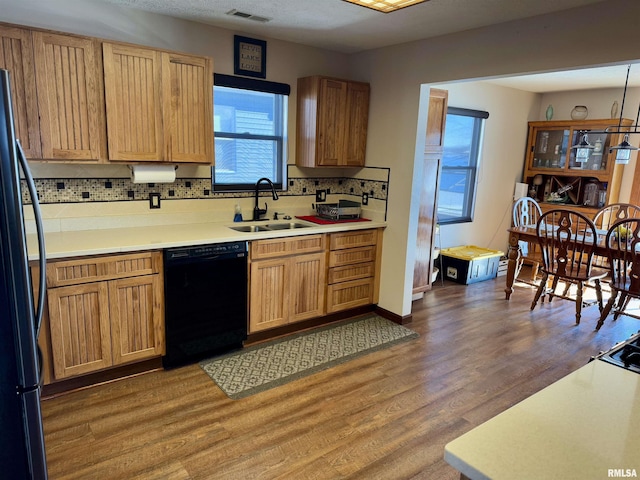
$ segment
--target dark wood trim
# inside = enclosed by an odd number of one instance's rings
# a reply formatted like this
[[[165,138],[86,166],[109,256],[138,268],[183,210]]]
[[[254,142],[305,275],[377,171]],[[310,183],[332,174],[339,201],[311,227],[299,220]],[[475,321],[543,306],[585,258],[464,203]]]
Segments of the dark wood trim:
[[[53,398],[61,394],[67,393],[85,388],[126,378],[153,371],[162,370],[162,364],[161,357],[157,357],[152,359],[144,361],[112,368],[98,372],[58,381],[50,384],[44,385],[42,389],[42,399]]]
[[[401,316],[380,307],[376,305],[374,309],[375,313],[389,320],[399,324],[404,325],[412,322],[413,318],[412,314]]]
[[[249,334],[247,339],[244,343],[244,346],[247,346],[269,340],[289,334],[301,331],[331,323],[365,314],[374,310],[375,305],[366,305],[368,306],[359,307],[303,321],[251,334]]]

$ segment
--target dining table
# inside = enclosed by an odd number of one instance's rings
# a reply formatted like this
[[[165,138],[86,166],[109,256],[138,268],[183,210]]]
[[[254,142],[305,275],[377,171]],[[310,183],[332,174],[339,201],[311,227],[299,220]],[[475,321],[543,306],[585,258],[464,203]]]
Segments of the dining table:
[[[517,268],[522,254],[520,246],[520,242],[537,243],[536,225],[527,226],[511,227],[508,230],[509,234],[508,263],[505,288],[506,300],[509,300],[513,290],[513,285],[516,279],[517,273]],[[594,256],[605,258],[608,256],[605,240],[606,234],[606,230],[595,230],[598,237],[594,247]]]

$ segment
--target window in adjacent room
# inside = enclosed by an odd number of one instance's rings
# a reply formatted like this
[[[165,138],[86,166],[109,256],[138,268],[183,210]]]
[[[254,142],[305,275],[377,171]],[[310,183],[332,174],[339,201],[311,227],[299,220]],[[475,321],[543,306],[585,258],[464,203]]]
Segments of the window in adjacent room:
[[[473,221],[473,214],[475,199],[477,174],[484,124],[484,120],[489,116],[488,112],[452,107],[448,107],[447,112],[444,146],[438,202],[438,223],[447,224],[469,222]]]
[[[285,84],[225,75],[214,74],[214,114],[215,166],[212,170],[213,191],[251,191],[258,180],[263,177],[269,178],[279,190],[286,186],[287,105],[290,86]]]

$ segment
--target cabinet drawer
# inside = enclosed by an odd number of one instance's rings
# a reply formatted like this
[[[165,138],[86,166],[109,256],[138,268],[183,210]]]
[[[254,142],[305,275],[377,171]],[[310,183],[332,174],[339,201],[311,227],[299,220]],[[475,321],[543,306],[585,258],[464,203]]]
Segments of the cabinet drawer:
[[[372,245],[376,245],[377,241],[378,233],[376,229],[372,229],[368,230],[364,230],[331,234],[331,239],[330,250],[334,250],[351,248]]]
[[[113,279],[152,274],[160,272],[162,259],[161,252],[155,251],[136,254],[116,255],[111,255],[100,257],[57,261],[48,263],[46,268],[47,286],[52,287],[66,286]]]
[[[374,262],[376,258],[376,246],[368,246],[366,247],[354,248],[343,250],[330,251],[329,266],[334,267],[359,263],[370,262]]]
[[[329,272],[328,283],[330,284],[354,280],[364,278],[373,277],[375,274],[375,264],[371,261],[366,263],[361,263],[339,267],[330,268]]]
[[[327,291],[327,313],[331,313],[373,303],[374,282],[374,278],[363,279],[329,285]]]
[[[326,238],[324,234],[313,235],[283,238],[253,241],[250,245],[251,260],[278,257],[295,254],[320,252],[325,250]]]

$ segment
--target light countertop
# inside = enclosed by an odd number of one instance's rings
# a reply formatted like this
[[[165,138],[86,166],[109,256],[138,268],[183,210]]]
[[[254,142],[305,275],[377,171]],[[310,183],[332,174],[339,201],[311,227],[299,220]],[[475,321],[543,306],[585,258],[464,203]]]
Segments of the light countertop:
[[[530,480],[577,480],[604,479],[612,477],[611,468],[623,476],[640,475],[640,375],[596,359],[591,362],[446,445],[444,457],[449,464],[472,480],[489,479]]]
[[[289,221],[268,221],[235,223],[231,222],[217,222],[153,226],[55,232],[45,233],[45,247],[47,259],[137,251],[238,241],[247,241],[272,238],[385,227],[386,222],[368,221],[320,225],[293,218],[291,222],[308,224],[309,228],[301,228],[261,232],[243,233],[232,230],[229,226],[276,223],[289,223]],[[27,239],[30,260],[38,260],[36,234],[28,234]]]

